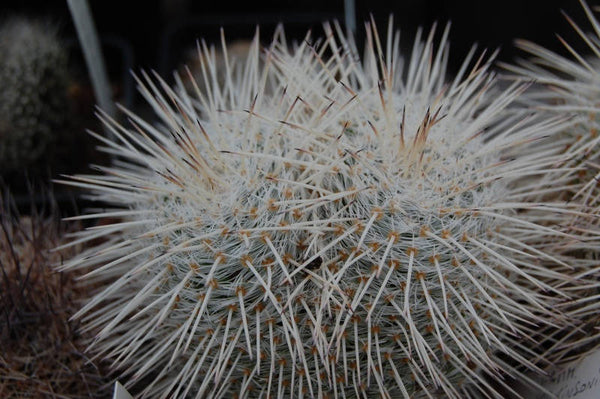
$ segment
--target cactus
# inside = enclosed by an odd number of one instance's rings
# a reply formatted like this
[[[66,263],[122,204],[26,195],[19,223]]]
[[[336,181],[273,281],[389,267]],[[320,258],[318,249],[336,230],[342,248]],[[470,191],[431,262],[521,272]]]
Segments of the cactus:
[[[67,108],[67,87],[68,81],[66,52],[59,41],[56,29],[47,22],[32,20],[20,16],[5,20],[0,29],[0,77],[3,87],[0,93],[0,167],[6,172],[30,167],[44,155],[64,127]]]
[[[561,219],[555,218],[554,222],[562,226],[565,233],[574,232],[582,235],[580,240],[552,243],[552,251],[570,258],[569,264],[553,264],[553,269],[571,276],[570,283],[563,287],[572,297],[562,304],[565,313],[572,317],[572,324],[565,329],[552,329],[543,333],[552,340],[547,356],[555,361],[569,361],[599,347],[600,341],[598,312],[599,270],[598,243],[599,239],[598,220],[600,193],[598,182],[600,175],[600,152],[598,132],[600,121],[598,114],[600,110],[600,24],[585,1],[580,2],[594,32],[587,33],[570,18],[564,15],[592,54],[588,56],[578,53],[573,46],[560,39],[570,55],[564,56],[525,40],[518,40],[516,44],[530,56],[516,65],[503,65],[509,70],[516,73],[518,79],[529,79],[536,82],[522,99],[521,107],[546,113],[550,117],[562,114],[570,115],[574,122],[557,137],[563,144],[563,151],[568,158],[559,172],[549,173],[541,184],[552,188],[555,178],[567,182],[560,192],[550,188],[545,192],[572,203],[578,202],[583,210],[583,214],[563,214]]]
[[[0,391],[3,397],[44,397],[95,398],[106,397],[109,393],[104,385],[109,381],[84,353],[89,337],[80,333],[77,322],[69,321],[70,314],[81,305],[84,291],[76,282],[76,273],[58,273],[52,268],[65,258],[74,256],[77,247],[51,252],[55,247],[64,242],[67,229],[61,224],[54,206],[48,211],[40,212],[33,208],[30,216],[19,216],[9,195],[0,195],[0,321]]]
[[[572,114],[577,122],[562,134],[565,138],[565,151],[572,155],[569,165],[578,168],[567,172],[571,174],[574,185],[562,195],[570,201],[579,200],[591,206],[597,205],[598,194],[596,182],[599,177],[598,164],[599,153],[598,148],[598,99],[600,95],[599,70],[600,47],[597,42],[600,35],[600,25],[587,4],[581,0],[582,6],[595,32],[587,34],[571,19],[566,14],[565,16],[574,29],[578,33],[595,56],[585,58],[561,38],[562,43],[570,53],[571,57],[563,56],[526,40],[516,40],[517,46],[528,53],[532,58],[523,60],[517,65],[504,65],[507,69],[517,73],[518,78],[527,78],[537,83],[526,95],[527,106],[532,107],[556,114]]]
[[[207,50],[200,59],[206,91],[184,92],[181,78],[174,90],[158,77],[139,79],[140,90],[161,121],[154,125],[126,110],[132,128],[123,127],[105,115],[101,117],[117,138],[113,141],[94,134],[117,159],[113,167],[99,168],[100,174],[75,176],[60,182],[85,188],[107,208],[80,218],[119,218],[112,223],[79,233],[75,243],[103,240],[64,266],[69,270],[87,270],[88,282],[105,284],[77,314],[97,336],[89,350],[112,361],[112,366],[141,397],[426,397],[503,397],[498,388],[487,381],[492,376],[509,392],[512,388],[499,377],[504,372],[516,376],[545,364],[543,356],[530,361],[529,339],[543,327],[567,322],[567,318],[554,305],[562,300],[565,275],[538,265],[557,261],[548,244],[576,237],[544,222],[558,213],[577,214],[578,204],[533,201],[537,187],[521,177],[544,177],[550,167],[564,160],[561,140],[550,140],[570,123],[561,118],[507,117],[504,109],[526,89],[517,83],[495,92],[495,77],[488,71],[492,57],[474,60],[474,48],[453,81],[446,78],[448,28],[435,46],[433,29],[424,41],[419,33],[409,58],[400,55],[399,38],[390,22],[386,43],[382,44],[374,24],[368,25],[365,55],[361,62],[353,39],[345,36],[338,25],[325,24],[325,39],[311,43],[310,37],[290,51],[281,29],[260,60],[258,38],[252,44],[242,73],[233,76],[226,62],[223,85]]]

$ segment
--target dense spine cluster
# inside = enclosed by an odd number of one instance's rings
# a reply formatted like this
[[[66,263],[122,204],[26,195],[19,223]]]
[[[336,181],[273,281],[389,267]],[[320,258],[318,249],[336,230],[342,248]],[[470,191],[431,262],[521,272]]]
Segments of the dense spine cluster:
[[[565,161],[559,134],[570,123],[561,118],[509,117],[503,112],[525,89],[518,83],[498,92],[486,58],[473,59],[473,49],[454,80],[446,80],[447,29],[435,47],[433,30],[424,41],[419,33],[409,58],[400,54],[399,37],[390,24],[386,42],[382,44],[374,24],[368,26],[366,52],[361,62],[354,42],[336,25],[325,25],[325,38],[312,43],[309,37],[291,51],[280,29],[262,55],[257,38],[251,47],[243,71],[232,74],[226,61],[224,85],[206,48],[200,51],[204,91],[184,92],[181,79],[174,90],[157,77],[140,80],[140,90],[161,120],[154,125],[126,110],[132,125],[128,129],[103,116],[115,139],[98,138],[117,159],[112,167],[99,167],[101,174],[75,176],[66,183],[90,189],[96,199],[113,206],[81,218],[118,218],[116,222],[85,231],[73,243],[100,241],[66,267],[88,269],[88,281],[108,283],[77,315],[97,334],[92,349],[110,359],[131,385],[150,375],[153,381],[142,389],[142,396],[203,397],[432,397],[503,396],[485,378],[535,368],[544,361],[528,351],[528,343],[540,328],[567,322],[556,305],[567,295],[559,288],[566,276],[542,264],[564,262],[551,252],[549,243],[578,237],[545,221],[557,214],[579,214],[578,204],[537,200],[542,195],[533,181]]]
[[[598,114],[600,110],[600,24],[587,4],[582,0],[581,4],[593,32],[587,33],[569,17],[565,16],[591,55],[585,56],[559,36],[569,55],[561,55],[529,41],[519,40],[516,45],[528,53],[529,58],[516,65],[503,65],[520,79],[526,79],[536,82],[521,99],[520,108],[514,112],[531,111],[550,117],[558,115],[569,115],[573,122],[556,137],[564,144],[562,150],[567,158],[560,168],[547,175],[537,183],[545,188],[543,197],[559,198],[566,202],[579,204],[582,213],[561,215],[551,220],[566,232],[578,235],[579,239],[548,243],[549,249],[567,262],[552,263],[548,267],[570,276],[563,288],[570,298],[561,305],[572,320],[570,326],[564,329],[552,329],[543,333],[548,349],[548,358],[555,360],[569,360],[580,357],[587,351],[597,348],[600,342],[598,310],[598,281],[599,275],[598,248],[599,243],[598,214],[600,194],[598,182],[600,175],[600,139],[598,132],[600,121]],[[556,180],[564,183],[555,185]]]

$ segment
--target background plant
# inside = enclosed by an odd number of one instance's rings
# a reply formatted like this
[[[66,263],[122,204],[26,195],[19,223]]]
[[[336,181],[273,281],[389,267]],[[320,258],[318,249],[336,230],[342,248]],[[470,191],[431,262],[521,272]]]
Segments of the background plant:
[[[559,36],[569,55],[561,55],[525,40],[517,40],[517,45],[529,54],[530,58],[522,60],[516,65],[503,65],[507,69],[516,73],[519,79],[527,78],[535,82],[523,98],[520,112],[534,110],[549,116],[560,115],[569,115],[574,123],[559,136],[564,146],[562,150],[569,157],[560,170],[549,174],[538,183],[545,193],[571,203],[578,203],[587,210],[581,215],[565,215],[561,218],[552,220],[566,232],[574,232],[581,235],[581,239],[550,244],[555,252],[571,258],[569,264],[553,264],[554,268],[571,276],[571,282],[564,287],[573,298],[563,304],[565,310],[573,319],[573,325],[565,329],[553,329],[544,333],[551,342],[545,341],[549,356],[557,360],[568,361],[596,349],[599,343],[598,292],[599,267],[598,258],[598,214],[600,193],[598,185],[600,154],[598,131],[600,127],[598,115],[600,104],[600,48],[598,44],[600,37],[600,26],[591,9],[585,2],[580,1],[593,32],[588,33],[565,14],[566,18],[581,38],[581,43],[592,53],[588,56],[579,52]],[[558,192],[554,183],[555,179],[568,180]]]
[[[43,156],[48,154],[49,148],[64,131],[68,109],[67,96],[68,83],[67,54],[58,38],[57,29],[48,22],[20,17],[15,17],[4,20],[0,29],[0,78],[4,87],[0,93],[0,166],[6,172],[30,167]]]
[[[75,249],[50,252],[64,241],[65,226],[61,224],[54,203],[48,199],[48,209],[31,208],[30,216],[20,216],[10,196],[5,193],[0,198],[0,297],[0,395],[4,397],[62,397],[66,395],[75,398],[106,397],[109,393],[105,385],[108,380],[83,352],[87,343],[86,337],[80,334],[77,322],[69,322],[69,317],[79,305],[84,292],[76,283],[74,273],[58,273],[52,268],[65,258],[74,256]]]

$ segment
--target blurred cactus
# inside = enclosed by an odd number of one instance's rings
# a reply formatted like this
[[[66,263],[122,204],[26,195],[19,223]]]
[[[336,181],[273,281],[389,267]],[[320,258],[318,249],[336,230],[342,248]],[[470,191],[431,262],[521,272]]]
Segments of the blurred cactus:
[[[15,17],[4,21],[0,29],[0,79],[2,86],[0,93],[0,167],[5,172],[29,167],[44,156],[47,150],[60,134],[64,133],[68,110],[67,93],[68,84],[67,63],[67,55],[58,38],[57,29],[48,22],[33,20],[22,17]]]
[[[588,19],[589,33],[584,27],[565,15],[568,21],[581,39],[582,51],[577,51],[575,46],[558,37],[566,49],[567,54],[563,55],[526,40],[517,40],[518,47],[527,52],[528,58],[521,60],[515,65],[503,64],[506,69],[515,73],[517,79],[529,79],[534,83],[522,98],[518,108],[514,112],[534,112],[551,117],[558,115],[568,115],[574,122],[553,139],[562,145],[561,151],[568,157],[559,170],[549,173],[537,181],[542,198],[550,196],[571,203],[578,203],[584,212],[580,214],[564,214],[551,220],[554,225],[560,226],[565,233],[578,235],[580,239],[547,243],[560,258],[568,257],[572,259],[567,263],[561,262],[550,265],[555,270],[570,276],[569,281],[562,287],[571,296],[561,304],[564,312],[570,316],[571,324],[563,329],[552,328],[543,332],[541,339],[546,350],[546,356],[553,361],[570,361],[600,347],[600,197],[600,24],[589,6],[582,0],[581,5]],[[562,181],[566,183],[557,187],[556,181]]]
[[[78,323],[69,321],[69,317],[78,305],[85,291],[77,284],[73,273],[58,273],[52,267],[62,263],[63,258],[73,256],[77,247],[59,251],[52,250],[63,242],[66,230],[59,220],[53,205],[46,211],[36,211],[33,207],[31,216],[19,216],[9,195],[0,195],[0,396],[7,398],[28,397],[65,397],[74,398],[107,397],[108,393],[105,387],[108,380],[83,352],[88,341],[78,328]]]

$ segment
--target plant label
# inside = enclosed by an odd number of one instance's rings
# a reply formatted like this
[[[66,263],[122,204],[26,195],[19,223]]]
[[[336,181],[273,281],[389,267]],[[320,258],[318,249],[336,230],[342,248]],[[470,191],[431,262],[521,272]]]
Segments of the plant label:
[[[596,399],[600,398],[600,350],[589,355],[578,361],[572,362],[550,370],[548,376],[535,381],[548,391],[547,394],[531,387],[524,388],[518,391],[524,398],[541,399]]]

